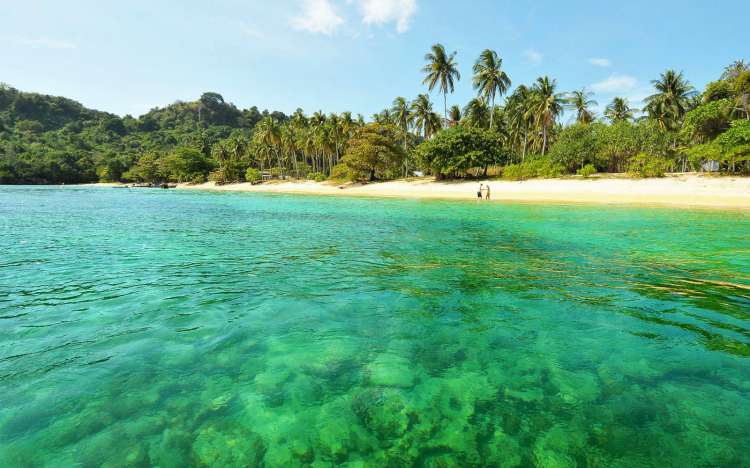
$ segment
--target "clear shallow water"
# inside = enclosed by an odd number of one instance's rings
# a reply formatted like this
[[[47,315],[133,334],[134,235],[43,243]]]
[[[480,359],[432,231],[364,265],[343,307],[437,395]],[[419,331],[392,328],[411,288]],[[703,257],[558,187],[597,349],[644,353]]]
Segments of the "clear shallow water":
[[[82,188],[0,188],[0,465],[5,466],[418,466],[537,466],[541,467],[748,466],[750,438],[750,214],[740,212],[429,202]]]

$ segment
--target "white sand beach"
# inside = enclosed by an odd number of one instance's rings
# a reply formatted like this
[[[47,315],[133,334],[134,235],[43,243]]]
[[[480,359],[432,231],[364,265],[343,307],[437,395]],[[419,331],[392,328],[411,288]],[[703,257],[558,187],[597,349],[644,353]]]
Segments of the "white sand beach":
[[[692,174],[686,175],[682,174],[652,179],[631,179],[620,177],[573,178],[519,181],[436,181],[432,178],[411,179],[367,184],[337,184],[329,182],[295,181],[272,181],[254,185],[247,183],[218,186],[212,183],[194,185],[180,184],[177,189],[194,189],[222,191],[354,196],[429,199],[475,200],[479,184],[489,184],[493,201],[617,204],[633,204],[720,208],[750,209],[750,177],[723,177]]]

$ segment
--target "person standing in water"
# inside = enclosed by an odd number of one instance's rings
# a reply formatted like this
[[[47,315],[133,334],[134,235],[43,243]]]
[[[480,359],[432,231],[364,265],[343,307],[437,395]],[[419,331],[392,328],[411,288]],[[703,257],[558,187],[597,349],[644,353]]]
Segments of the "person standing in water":
[[[482,192],[483,190],[483,184],[480,184],[480,186],[477,193],[477,198],[480,202],[482,200],[483,196]]]
[[[490,188],[489,183],[486,187],[486,194],[485,199],[489,201],[490,199]]]

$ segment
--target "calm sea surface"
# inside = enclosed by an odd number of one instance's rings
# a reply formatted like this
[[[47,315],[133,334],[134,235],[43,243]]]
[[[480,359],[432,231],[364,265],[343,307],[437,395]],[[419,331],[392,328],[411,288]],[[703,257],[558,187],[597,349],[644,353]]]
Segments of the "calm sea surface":
[[[750,212],[720,212],[615,207],[359,199],[99,188],[0,187],[0,466],[352,466],[494,466],[581,467],[750,466]]]

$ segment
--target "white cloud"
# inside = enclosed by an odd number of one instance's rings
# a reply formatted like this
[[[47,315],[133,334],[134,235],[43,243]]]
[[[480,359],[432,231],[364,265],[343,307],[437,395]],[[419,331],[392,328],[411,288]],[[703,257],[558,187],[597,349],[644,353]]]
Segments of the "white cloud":
[[[417,5],[416,0],[360,0],[360,6],[362,10],[363,18],[363,22],[366,24],[382,25],[391,22],[396,22],[397,33],[405,33],[409,28],[411,19],[417,10]]]
[[[292,18],[290,22],[294,29],[314,33],[330,35],[344,22],[343,18],[339,16],[329,0],[302,0],[303,11],[301,15]]]
[[[631,91],[638,86],[638,82],[636,78],[628,75],[617,75],[615,74],[604,80],[591,85],[591,89],[595,92],[600,93],[626,93]]]
[[[543,55],[541,53],[534,49],[526,49],[523,54],[533,65],[538,65],[542,63],[543,59]]]
[[[589,58],[589,63],[595,66],[607,68],[607,67],[611,67],[612,64],[610,60],[606,58]]]
[[[28,46],[35,48],[64,49],[75,49],[77,46],[73,43],[65,41],[55,40],[44,37],[29,39],[22,39],[18,41],[20,44]]]

